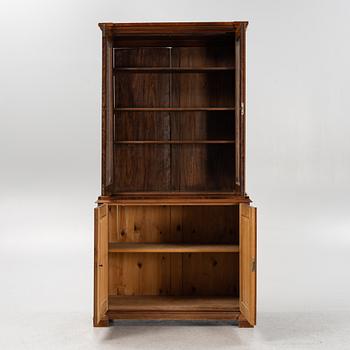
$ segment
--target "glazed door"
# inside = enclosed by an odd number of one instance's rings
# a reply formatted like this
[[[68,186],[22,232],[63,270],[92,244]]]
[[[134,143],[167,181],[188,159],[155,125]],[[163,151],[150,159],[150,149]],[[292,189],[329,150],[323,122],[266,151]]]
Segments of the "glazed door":
[[[240,311],[249,323],[252,325],[256,325],[256,208],[250,206],[246,204],[240,204],[240,260]]]
[[[236,191],[244,194],[245,190],[244,177],[245,176],[244,172],[245,166],[244,162],[245,148],[245,139],[244,141],[245,133],[245,29],[245,25],[242,24],[240,30],[236,33],[235,40],[235,185]]]
[[[97,326],[103,325],[107,321],[106,316],[108,305],[108,205],[102,205],[94,209],[95,219],[95,231],[94,254],[94,325]]]
[[[103,135],[102,142],[102,170],[103,174],[102,191],[102,195],[107,195],[112,191],[114,180],[114,137],[113,133],[114,129],[114,118],[113,83],[113,48],[112,39],[103,36],[103,73],[102,96],[102,111],[103,115],[102,122],[102,131]]]

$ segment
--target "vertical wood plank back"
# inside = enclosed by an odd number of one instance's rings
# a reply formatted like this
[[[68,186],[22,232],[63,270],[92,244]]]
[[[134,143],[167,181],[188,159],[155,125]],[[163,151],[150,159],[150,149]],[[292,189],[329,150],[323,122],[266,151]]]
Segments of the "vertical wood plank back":
[[[118,206],[118,217],[112,217],[115,222],[118,220],[118,227],[113,226],[113,230],[111,233],[111,242],[144,242],[152,243],[161,242],[166,243],[171,242],[170,225],[170,216],[171,206]]]
[[[109,257],[109,293],[115,295],[229,295],[238,297],[239,283],[239,263],[237,254],[217,253],[174,254],[134,253],[130,254],[124,253],[111,253]],[[111,231],[110,238],[112,242],[118,242],[203,243],[225,243],[238,244],[238,206],[119,206],[111,212],[110,221],[116,221],[109,225]]]
[[[183,256],[183,291],[184,295],[207,296],[221,295],[222,296],[238,296],[238,258],[236,254],[222,253],[185,253]]]
[[[170,278],[170,253],[119,253],[117,254],[111,253],[109,257],[109,295],[169,295],[171,283]]]
[[[170,185],[170,156],[171,149],[170,145],[115,145],[115,184],[113,189],[114,193],[126,191],[169,191]],[[129,73],[119,73],[115,76],[115,101],[116,107],[170,107],[170,81],[169,74]],[[133,140],[162,139],[167,140],[170,135],[169,115],[165,113],[149,113],[145,115],[138,113],[118,112],[115,119],[116,125],[115,135],[119,138],[129,137]],[[114,50],[115,67],[150,67],[154,66],[163,67],[170,67],[170,48],[119,48]],[[154,123],[162,118],[161,123]],[[132,121],[137,124],[131,126]]]

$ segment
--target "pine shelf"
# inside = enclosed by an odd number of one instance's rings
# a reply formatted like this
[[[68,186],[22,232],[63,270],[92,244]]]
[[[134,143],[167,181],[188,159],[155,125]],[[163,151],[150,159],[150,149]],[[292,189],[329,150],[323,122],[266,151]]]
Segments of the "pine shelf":
[[[109,253],[239,253],[239,246],[230,244],[180,244],[148,243],[117,243],[113,242],[109,244]]]

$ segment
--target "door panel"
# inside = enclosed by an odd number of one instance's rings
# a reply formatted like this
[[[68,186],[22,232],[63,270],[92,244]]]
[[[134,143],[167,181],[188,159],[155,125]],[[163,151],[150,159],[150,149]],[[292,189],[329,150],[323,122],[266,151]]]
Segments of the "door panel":
[[[105,183],[106,189],[109,193],[112,185],[113,185],[114,175],[113,162],[114,164],[113,157],[114,140],[113,129],[114,108],[113,95],[113,53],[112,42],[109,38],[106,43],[106,94],[105,98],[106,102],[106,133],[105,137],[106,147],[106,176]]]
[[[246,54],[245,41],[246,25],[242,24],[239,31],[236,33],[235,40],[235,145],[236,149],[235,158],[235,179],[236,191],[245,194],[245,115],[245,94],[246,96],[245,88]]]
[[[252,325],[256,325],[256,208],[250,206],[246,204],[240,204],[240,311],[249,323]]]
[[[94,326],[102,326],[107,321],[106,314],[108,307],[108,205],[102,205],[94,209],[95,219],[95,230],[94,263]]]
[[[241,134],[240,130],[241,110],[241,49],[241,40],[240,35],[235,39],[235,180],[236,190],[239,190],[241,185],[240,165],[241,149]]]

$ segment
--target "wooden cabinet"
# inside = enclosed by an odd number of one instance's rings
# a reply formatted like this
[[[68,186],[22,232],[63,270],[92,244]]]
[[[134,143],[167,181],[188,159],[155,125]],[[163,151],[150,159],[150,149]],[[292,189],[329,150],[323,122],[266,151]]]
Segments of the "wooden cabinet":
[[[106,326],[114,319],[195,320],[238,320],[241,327],[254,326],[256,321],[256,209],[250,206],[250,200],[245,191],[245,35],[247,22],[226,22],[222,23],[193,23],[101,24],[103,65],[102,70],[102,192],[95,210],[95,259],[94,326]]]

